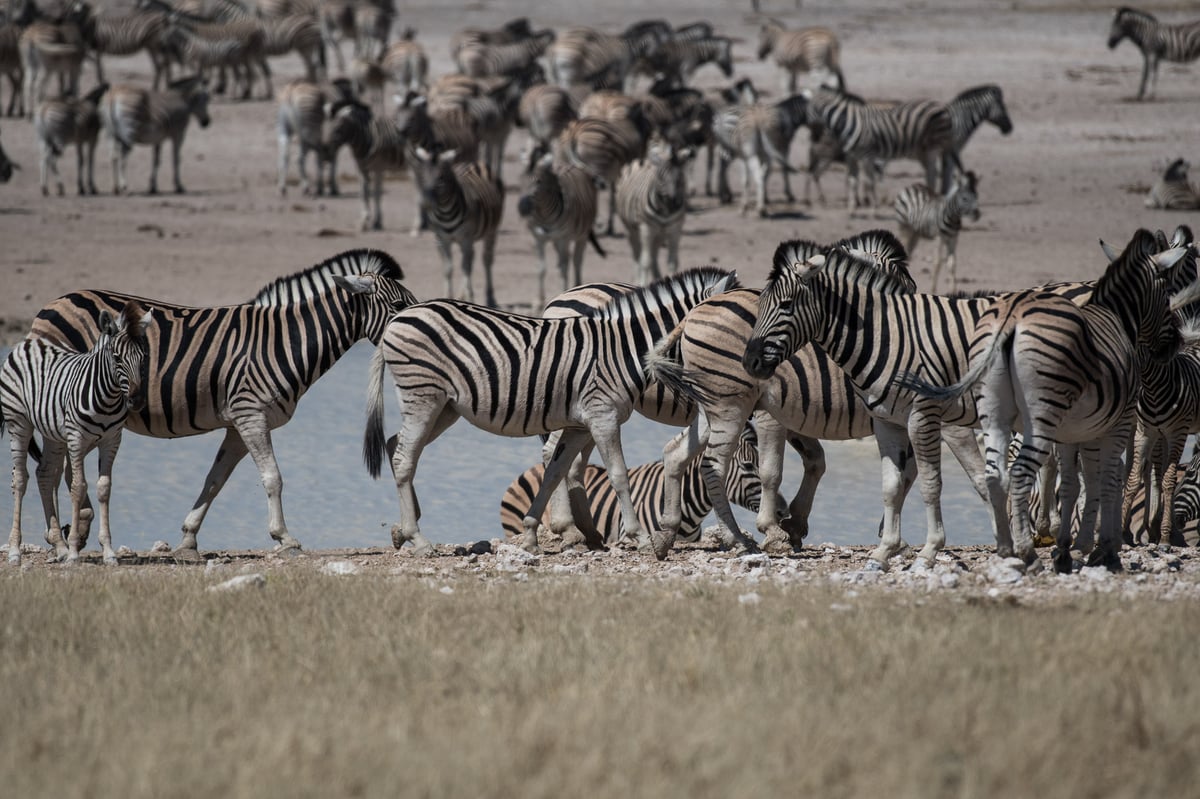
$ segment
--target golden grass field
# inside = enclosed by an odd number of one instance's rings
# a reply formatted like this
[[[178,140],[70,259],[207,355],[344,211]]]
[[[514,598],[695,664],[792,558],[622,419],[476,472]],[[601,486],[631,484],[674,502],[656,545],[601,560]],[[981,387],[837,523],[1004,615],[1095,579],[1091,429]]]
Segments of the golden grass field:
[[[745,583],[540,575],[445,576],[434,571],[335,577],[308,570],[270,572],[264,587],[226,593],[207,591],[216,581],[202,569],[102,568],[83,567],[0,572],[0,604],[6,612],[0,647],[0,702],[4,709],[0,779],[10,797],[658,796],[977,797],[1181,797],[1197,795],[1200,687],[1192,674],[1200,657],[1198,602],[1133,599],[1117,594],[1084,594],[1032,602],[975,593],[848,591],[824,584]]]

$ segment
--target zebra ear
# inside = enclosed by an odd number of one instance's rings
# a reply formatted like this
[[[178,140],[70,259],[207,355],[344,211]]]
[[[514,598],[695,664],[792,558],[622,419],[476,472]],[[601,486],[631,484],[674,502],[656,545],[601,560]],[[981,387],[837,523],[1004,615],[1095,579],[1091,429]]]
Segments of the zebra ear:
[[[1175,247],[1157,254],[1152,257],[1156,267],[1160,271],[1166,271],[1175,265],[1188,251],[1189,247]]]
[[[375,276],[367,274],[345,276],[339,275],[333,276],[334,283],[351,294],[361,294],[372,293],[375,288]]]
[[[807,274],[814,272],[824,266],[826,262],[826,258],[824,254],[820,253],[816,253],[811,256],[802,264],[795,265]]]
[[[1106,258],[1110,263],[1114,261],[1119,257],[1119,253],[1110,245],[1106,243],[1102,238],[1100,241],[1100,246]]]
[[[111,335],[115,335],[119,330],[116,322],[116,318],[108,309],[101,309],[99,317],[99,329],[102,334]]]

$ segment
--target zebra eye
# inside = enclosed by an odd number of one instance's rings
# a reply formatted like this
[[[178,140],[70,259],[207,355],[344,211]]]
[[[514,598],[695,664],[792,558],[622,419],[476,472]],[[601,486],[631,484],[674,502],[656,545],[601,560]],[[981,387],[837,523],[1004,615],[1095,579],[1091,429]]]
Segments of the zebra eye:
[[[793,309],[794,304],[792,300],[785,300],[787,301],[782,301],[778,304],[778,308],[779,312],[784,313],[791,313]]]

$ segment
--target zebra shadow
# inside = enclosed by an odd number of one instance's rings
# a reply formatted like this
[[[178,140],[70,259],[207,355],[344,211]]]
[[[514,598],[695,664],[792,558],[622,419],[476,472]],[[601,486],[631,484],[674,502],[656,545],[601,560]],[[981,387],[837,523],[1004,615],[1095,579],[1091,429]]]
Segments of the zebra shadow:
[[[768,211],[762,218],[769,220],[783,220],[810,221],[816,218],[811,214],[801,210],[795,209],[784,210]]]

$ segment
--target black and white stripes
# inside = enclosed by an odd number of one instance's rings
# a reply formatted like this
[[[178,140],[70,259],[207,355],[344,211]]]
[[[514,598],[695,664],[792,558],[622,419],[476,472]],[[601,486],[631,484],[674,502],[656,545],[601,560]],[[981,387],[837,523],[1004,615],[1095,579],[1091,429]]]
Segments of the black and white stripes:
[[[1122,7],[1115,12],[1108,39],[1109,49],[1115,48],[1123,39],[1128,38],[1135,43],[1142,52],[1144,63],[1137,99],[1145,99],[1148,81],[1151,97],[1156,89],[1159,62],[1163,60],[1178,63],[1186,63],[1200,59],[1200,21],[1174,25],[1160,22],[1150,13],[1129,7]]]

